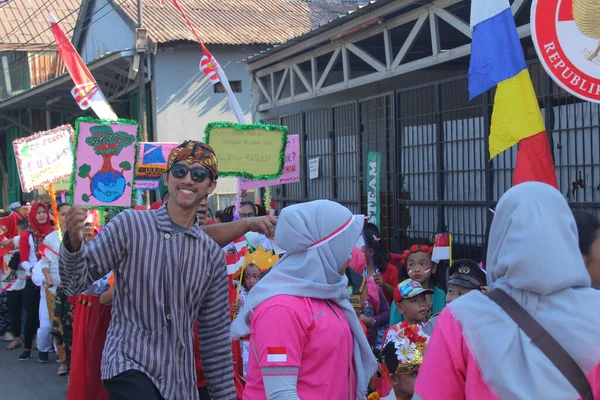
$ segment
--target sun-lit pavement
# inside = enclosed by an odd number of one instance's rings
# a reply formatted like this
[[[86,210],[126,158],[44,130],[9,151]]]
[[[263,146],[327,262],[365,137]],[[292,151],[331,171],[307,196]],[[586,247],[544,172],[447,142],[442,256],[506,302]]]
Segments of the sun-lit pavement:
[[[37,357],[37,351],[34,351],[31,358],[27,361],[18,361],[18,358],[22,351],[22,348],[10,351],[6,350],[6,345],[9,343],[0,342],[0,399],[5,400],[65,400],[67,391],[67,377],[58,377],[57,372],[59,365],[56,361],[56,354],[51,353],[47,364],[39,364]]]

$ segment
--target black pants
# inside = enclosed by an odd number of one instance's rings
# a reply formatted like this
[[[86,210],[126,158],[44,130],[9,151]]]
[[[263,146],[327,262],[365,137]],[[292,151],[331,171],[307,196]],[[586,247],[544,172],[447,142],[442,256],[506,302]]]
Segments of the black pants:
[[[16,274],[17,271],[20,263],[20,256],[19,252],[15,253],[14,253],[9,261],[8,266],[12,271],[11,272]]]
[[[200,400],[211,400],[207,386],[203,386],[205,387],[198,388],[198,389]]]
[[[137,370],[128,370],[110,379],[102,381],[108,393],[109,400],[137,400],[141,399],[146,400],[164,400],[156,387],[147,375]]]
[[[23,348],[31,350],[33,339],[39,326],[39,316],[40,288],[34,285],[31,279],[27,279],[25,288],[17,291],[8,291],[8,306],[11,319],[12,332],[15,338],[21,337],[21,311],[24,307],[26,311],[25,331],[24,333],[25,339]]]

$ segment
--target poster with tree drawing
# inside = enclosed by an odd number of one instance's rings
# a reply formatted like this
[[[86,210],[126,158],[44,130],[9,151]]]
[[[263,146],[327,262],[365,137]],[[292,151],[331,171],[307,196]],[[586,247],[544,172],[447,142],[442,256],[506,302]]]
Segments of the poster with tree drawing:
[[[74,151],[74,167],[71,186],[72,204],[91,207],[116,207],[120,208],[131,207],[133,201],[134,177],[134,170],[137,159],[137,149],[140,134],[139,125],[134,121],[126,120],[106,121],[85,117],[76,119],[75,130]]]

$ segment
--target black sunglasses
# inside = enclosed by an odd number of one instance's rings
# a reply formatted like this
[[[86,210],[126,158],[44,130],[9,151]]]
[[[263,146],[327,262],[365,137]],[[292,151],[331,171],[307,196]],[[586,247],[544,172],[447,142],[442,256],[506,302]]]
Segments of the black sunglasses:
[[[174,177],[178,179],[182,179],[186,177],[189,172],[191,172],[191,179],[195,182],[199,183],[203,182],[206,178],[210,176],[210,172],[203,168],[202,167],[190,168],[184,164],[176,164],[171,167],[171,172]]]

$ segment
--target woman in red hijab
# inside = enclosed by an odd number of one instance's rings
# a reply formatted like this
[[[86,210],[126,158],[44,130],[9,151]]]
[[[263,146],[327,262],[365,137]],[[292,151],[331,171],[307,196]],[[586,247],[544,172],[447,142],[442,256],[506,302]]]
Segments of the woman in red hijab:
[[[24,361],[30,359],[32,346],[33,338],[39,326],[39,315],[40,289],[34,285],[30,278],[32,268],[40,258],[39,246],[47,235],[52,232],[53,229],[50,222],[50,218],[47,206],[44,203],[36,202],[32,206],[29,216],[30,229],[21,233],[19,241],[19,250],[21,262],[21,266],[25,271],[27,276],[26,285],[22,292],[23,306],[26,312],[24,351],[18,359]]]

